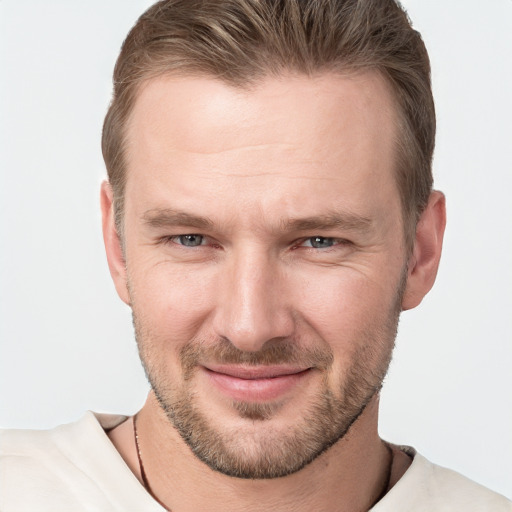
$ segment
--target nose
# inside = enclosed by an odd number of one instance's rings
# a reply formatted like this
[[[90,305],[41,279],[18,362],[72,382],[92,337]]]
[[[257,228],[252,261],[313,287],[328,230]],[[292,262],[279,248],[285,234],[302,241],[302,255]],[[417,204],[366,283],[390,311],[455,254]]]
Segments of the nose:
[[[231,257],[221,271],[217,305],[214,318],[214,329],[217,335],[228,340],[240,350],[251,352],[259,351],[267,341],[289,337],[293,334],[294,324],[284,284],[286,279],[277,259],[261,251],[247,249]]]

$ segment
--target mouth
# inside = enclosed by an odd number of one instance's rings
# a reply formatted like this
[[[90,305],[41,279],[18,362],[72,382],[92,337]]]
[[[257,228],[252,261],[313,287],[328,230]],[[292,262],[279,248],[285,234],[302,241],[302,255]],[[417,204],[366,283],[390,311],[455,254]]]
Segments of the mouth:
[[[204,365],[202,369],[216,390],[230,398],[238,401],[255,402],[267,402],[282,398],[300,384],[311,372],[313,368],[307,368],[292,366],[269,366],[251,367],[239,365]]]

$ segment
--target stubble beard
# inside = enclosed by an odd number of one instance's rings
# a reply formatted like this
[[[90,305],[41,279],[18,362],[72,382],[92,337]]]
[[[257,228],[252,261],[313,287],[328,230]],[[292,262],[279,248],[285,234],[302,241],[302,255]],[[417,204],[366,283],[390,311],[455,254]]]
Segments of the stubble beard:
[[[162,410],[181,437],[196,456],[213,470],[234,477],[248,479],[268,479],[282,477],[299,471],[344,437],[372,399],[380,390],[389,366],[396,336],[405,280],[403,276],[392,308],[385,321],[378,325],[367,325],[359,337],[365,341],[351,355],[352,366],[348,369],[337,390],[329,389],[327,375],[333,362],[333,355],[329,347],[322,345],[322,349],[303,349],[298,342],[284,340],[266,345],[260,352],[242,352],[226,340],[193,340],[182,348],[179,354],[183,378],[181,384],[171,383],[168,374],[159,367],[159,355],[152,353],[152,337],[136,316],[134,307],[133,319],[140,356],[149,382]],[[323,384],[320,391],[313,395],[304,407],[300,419],[285,430],[273,427],[272,420],[280,412],[280,402],[262,403],[232,401],[232,407],[240,418],[247,420],[247,428],[223,428],[211,421],[201,408],[198,398],[191,387],[199,360],[220,363],[255,365],[294,363],[323,372]]]

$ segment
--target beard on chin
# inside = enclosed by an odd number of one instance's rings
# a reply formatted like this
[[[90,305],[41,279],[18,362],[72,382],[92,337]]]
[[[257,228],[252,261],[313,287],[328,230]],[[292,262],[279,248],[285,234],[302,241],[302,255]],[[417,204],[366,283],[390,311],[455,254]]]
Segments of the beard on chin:
[[[394,298],[388,311],[380,318],[370,318],[354,338],[355,349],[348,353],[349,363],[334,390],[328,383],[334,360],[334,353],[325,340],[314,347],[305,347],[299,340],[277,339],[270,340],[257,352],[246,352],[236,348],[228,339],[192,339],[182,346],[178,354],[181,371],[181,382],[173,382],[172,373],[165,366],[166,355],[158,352],[158,347],[172,346],[172,342],[154,333],[142,314],[138,317],[136,304],[132,300],[133,321],[140,357],[149,382],[160,406],[173,426],[194,454],[213,470],[229,476],[247,479],[269,479],[287,476],[300,470],[343,438],[381,388],[391,360],[407,278],[407,264],[402,269]],[[323,374],[321,388],[302,403],[299,419],[281,429],[274,420],[283,406],[279,401],[267,403],[233,401],[231,405],[238,418],[247,421],[241,426],[227,426],[208,416],[202,408],[200,400],[193,388],[193,378],[200,364],[207,363],[255,366],[290,364],[303,368],[310,368]],[[134,297],[129,281],[130,296]]]
[[[211,340],[192,340],[181,348],[178,354],[183,376],[180,383],[171,382],[158,354],[152,352],[152,338],[134,314],[133,320],[140,354],[147,377],[160,406],[181,437],[197,457],[212,469],[229,476],[248,479],[266,479],[282,477],[299,471],[343,437],[381,388],[389,365],[398,323],[398,312],[384,328],[367,327],[362,335],[366,341],[351,354],[351,365],[335,390],[329,388],[327,375],[333,363],[333,353],[325,343],[319,348],[304,348],[296,341],[282,340],[271,340],[258,352],[243,352],[224,339]],[[265,403],[234,401],[230,404],[239,417],[248,421],[244,426],[223,426],[202,411],[200,401],[192,388],[193,378],[199,364],[213,361],[218,364],[240,364],[252,366],[295,364],[302,368],[310,368],[323,373],[322,387],[303,404],[300,418],[292,424],[280,429],[273,420],[283,405],[278,401]]]

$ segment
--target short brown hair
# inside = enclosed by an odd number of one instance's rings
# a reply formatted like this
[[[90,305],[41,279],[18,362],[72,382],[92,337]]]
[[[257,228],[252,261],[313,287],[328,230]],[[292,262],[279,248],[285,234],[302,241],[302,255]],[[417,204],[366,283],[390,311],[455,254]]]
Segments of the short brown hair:
[[[322,72],[377,70],[391,85],[399,111],[400,131],[398,147],[397,183],[401,199],[406,237],[409,247],[414,239],[416,223],[428,200],[432,187],[432,159],[435,135],[435,112],[431,89],[429,58],[420,34],[412,28],[406,13],[397,1],[389,0],[162,0],[153,5],[139,18],[124,42],[115,67],[113,98],[104,122],[102,148],[110,182],[114,192],[114,206],[118,230],[122,230],[123,197],[126,179],[124,155],[126,127],[141,83],[154,77],[170,74],[213,76],[235,86],[246,87],[269,75],[277,75],[292,71],[310,75]]]

